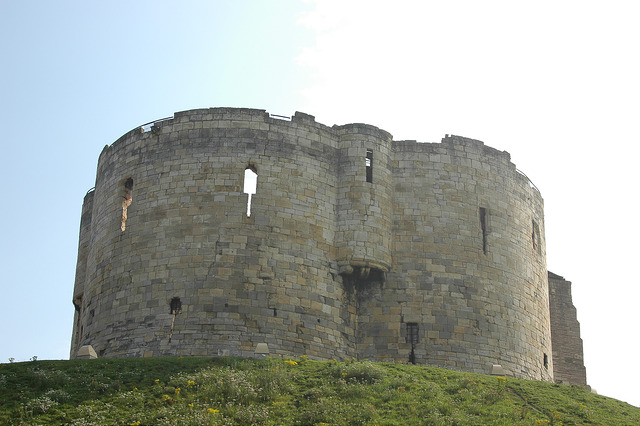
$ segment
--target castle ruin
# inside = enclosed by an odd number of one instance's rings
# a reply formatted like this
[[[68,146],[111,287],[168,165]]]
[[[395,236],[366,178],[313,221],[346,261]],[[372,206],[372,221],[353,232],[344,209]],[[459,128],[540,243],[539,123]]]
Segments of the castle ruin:
[[[199,356],[301,356],[323,360],[353,358],[423,364],[489,374],[495,364],[517,377],[586,385],[579,328],[571,299],[569,283],[547,271],[542,197],[527,177],[516,169],[508,154],[462,136],[446,136],[440,144],[393,140],[390,133],[368,124],[355,124],[327,127],[303,112],[286,119],[256,109],[215,108],[186,111],[132,130],[101,152],[94,189],[87,193],[83,202],[77,267],[73,298],[76,310],[70,356],[76,358],[79,349],[90,345],[100,357]]]

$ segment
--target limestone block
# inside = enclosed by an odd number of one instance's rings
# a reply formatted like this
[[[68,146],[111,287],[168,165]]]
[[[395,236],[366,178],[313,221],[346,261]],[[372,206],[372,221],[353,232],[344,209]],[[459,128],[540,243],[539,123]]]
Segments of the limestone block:
[[[78,359],[96,359],[98,358],[97,354],[94,349],[91,345],[85,345],[81,347],[78,350],[76,357]]]
[[[267,343],[258,343],[256,346],[255,353],[258,354],[263,354],[267,355],[270,353],[269,348]]]

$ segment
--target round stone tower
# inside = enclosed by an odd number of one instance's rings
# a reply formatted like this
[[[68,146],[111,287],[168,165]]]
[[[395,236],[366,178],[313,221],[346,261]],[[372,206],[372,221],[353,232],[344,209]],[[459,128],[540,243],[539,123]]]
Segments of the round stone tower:
[[[134,129],[103,150],[98,163],[95,190],[88,193],[83,204],[77,272],[73,295],[76,312],[71,357],[84,345],[92,345],[99,356],[297,356],[305,354],[314,359],[360,358],[428,364],[485,373],[498,363],[515,376],[551,380],[552,371],[542,197],[510,161],[509,155],[467,138],[447,137],[440,143],[393,141],[390,134],[371,125],[351,124],[330,127],[317,123],[311,115],[296,113],[289,121],[255,109],[212,108],[176,113],[173,117]]]
[[[354,274],[358,277],[382,276],[389,271],[391,264],[392,185],[391,162],[390,158],[392,138],[390,134],[373,126],[361,124],[352,124],[336,127],[339,140],[338,189],[336,209],[337,229],[336,241],[337,261],[343,278]]]

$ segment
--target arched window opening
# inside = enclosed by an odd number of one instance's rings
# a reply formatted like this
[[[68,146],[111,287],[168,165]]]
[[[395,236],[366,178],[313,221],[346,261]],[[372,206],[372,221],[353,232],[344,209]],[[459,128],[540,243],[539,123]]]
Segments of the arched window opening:
[[[126,228],[127,214],[128,207],[131,205],[132,200],[133,180],[132,178],[128,178],[124,185],[124,194],[122,204],[121,228],[121,231],[124,232]]]
[[[250,165],[245,169],[244,178],[244,193],[248,194],[247,209],[247,217],[251,217],[251,205],[252,195],[256,194],[257,186],[257,171],[255,167]]]

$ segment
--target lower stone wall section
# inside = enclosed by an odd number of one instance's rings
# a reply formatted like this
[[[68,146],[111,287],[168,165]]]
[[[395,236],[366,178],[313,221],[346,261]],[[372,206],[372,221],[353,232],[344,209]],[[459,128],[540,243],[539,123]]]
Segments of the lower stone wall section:
[[[560,383],[587,386],[583,354],[583,344],[580,334],[580,325],[577,319],[577,312],[572,300],[571,287],[571,282],[567,281],[562,277],[549,271],[550,316],[551,322],[552,341],[554,368],[554,379],[556,383]]]

